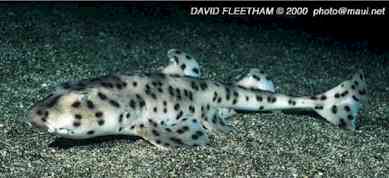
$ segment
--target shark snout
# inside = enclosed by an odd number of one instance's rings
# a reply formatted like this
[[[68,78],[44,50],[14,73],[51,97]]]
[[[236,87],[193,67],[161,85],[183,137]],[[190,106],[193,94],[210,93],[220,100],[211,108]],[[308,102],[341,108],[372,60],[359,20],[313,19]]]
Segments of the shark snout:
[[[48,111],[42,110],[38,108],[37,109],[33,109],[31,113],[30,112],[31,124],[33,128],[37,128],[48,129],[47,124],[47,119],[49,114]]]

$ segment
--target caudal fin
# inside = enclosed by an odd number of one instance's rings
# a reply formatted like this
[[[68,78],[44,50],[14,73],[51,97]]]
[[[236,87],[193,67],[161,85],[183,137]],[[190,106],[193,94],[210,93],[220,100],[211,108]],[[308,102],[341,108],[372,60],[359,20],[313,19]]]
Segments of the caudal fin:
[[[359,122],[358,113],[362,108],[362,104],[367,101],[367,86],[365,76],[361,70],[360,70],[349,80],[343,82],[337,86],[326,92],[322,94],[310,97],[310,99],[315,100],[316,102],[314,109],[316,112],[330,122],[343,128],[355,129],[359,126]]]

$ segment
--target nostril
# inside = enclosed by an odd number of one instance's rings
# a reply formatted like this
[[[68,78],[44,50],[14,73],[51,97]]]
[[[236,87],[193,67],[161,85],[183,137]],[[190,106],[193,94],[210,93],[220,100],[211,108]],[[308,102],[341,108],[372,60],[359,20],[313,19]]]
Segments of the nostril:
[[[39,128],[39,126],[36,122],[32,121],[31,123],[33,128]]]
[[[45,129],[48,127],[42,122],[40,122],[36,120],[32,120],[31,124],[33,128],[41,128]]]

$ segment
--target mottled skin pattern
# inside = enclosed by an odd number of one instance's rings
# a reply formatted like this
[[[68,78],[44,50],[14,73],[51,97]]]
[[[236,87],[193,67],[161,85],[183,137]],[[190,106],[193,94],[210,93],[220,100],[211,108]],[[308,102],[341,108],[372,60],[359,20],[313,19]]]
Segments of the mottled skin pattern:
[[[351,80],[347,80],[331,90],[319,95],[308,97],[293,97],[274,93],[273,83],[269,86],[270,80],[266,79],[264,74],[258,70],[252,70],[246,77],[234,84],[227,84],[206,80],[200,78],[200,69],[193,57],[181,51],[172,49],[168,53],[171,62],[161,73],[137,75],[112,75],[89,80],[85,80],[64,83],[45,99],[34,106],[31,111],[32,124],[37,127],[44,128],[50,132],[66,138],[79,139],[89,138],[98,136],[119,134],[140,136],[151,143],[161,148],[175,147],[185,145],[189,146],[206,145],[209,141],[208,136],[213,133],[220,132],[229,132],[234,129],[225,122],[225,118],[233,116],[235,110],[252,111],[266,111],[292,109],[299,109],[314,110],[330,122],[343,128],[355,129],[357,125],[357,115],[361,107],[361,102],[366,100],[366,87],[365,78],[361,72],[356,73]]]

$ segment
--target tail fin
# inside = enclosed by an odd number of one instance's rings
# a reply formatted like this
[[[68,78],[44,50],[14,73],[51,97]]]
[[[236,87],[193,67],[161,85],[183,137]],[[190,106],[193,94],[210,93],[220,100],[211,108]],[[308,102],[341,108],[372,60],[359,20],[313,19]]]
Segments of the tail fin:
[[[337,86],[330,90],[322,94],[310,97],[310,99],[315,100],[316,106],[315,104],[314,110],[320,115],[330,122],[343,128],[355,129],[359,126],[358,113],[362,107],[362,103],[367,102],[367,87],[366,83],[365,76],[361,70],[353,75],[352,79],[343,82]]]

